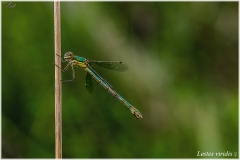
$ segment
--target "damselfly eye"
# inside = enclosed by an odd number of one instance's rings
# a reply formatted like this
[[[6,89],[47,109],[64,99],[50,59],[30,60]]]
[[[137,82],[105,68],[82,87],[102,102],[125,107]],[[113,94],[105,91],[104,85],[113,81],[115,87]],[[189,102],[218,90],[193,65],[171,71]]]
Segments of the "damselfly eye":
[[[71,59],[73,57],[73,53],[71,52],[67,52],[66,54],[65,52],[64,59]]]
[[[70,52],[66,52],[64,56],[65,57],[70,56],[74,53]]]

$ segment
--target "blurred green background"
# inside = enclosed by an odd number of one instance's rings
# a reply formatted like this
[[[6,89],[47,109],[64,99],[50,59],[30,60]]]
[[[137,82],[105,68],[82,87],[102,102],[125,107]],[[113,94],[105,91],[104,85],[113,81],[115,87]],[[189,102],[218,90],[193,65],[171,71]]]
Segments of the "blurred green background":
[[[62,106],[63,152],[63,158],[199,158],[198,154],[204,152],[225,153],[224,158],[235,158],[235,152],[238,152],[238,2],[101,2],[61,2],[61,33],[62,55],[67,51],[71,51],[75,54],[93,60],[119,60],[128,65],[129,70],[125,72],[117,72],[94,66],[95,70],[114,87],[117,92],[121,95],[142,113],[143,119],[139,121],[131,114],[129,110],[94,81],[95,89],[93,94],[89,94],[84,85],[86,72],[76,67],[76,81],[63,84]],[[54,126],[55,122],[54,101],[54,27],[53,2],[2,2],[2,158],[55,158],[55,135]],[[62,74],[63,79],[72,79],[72,69]]]

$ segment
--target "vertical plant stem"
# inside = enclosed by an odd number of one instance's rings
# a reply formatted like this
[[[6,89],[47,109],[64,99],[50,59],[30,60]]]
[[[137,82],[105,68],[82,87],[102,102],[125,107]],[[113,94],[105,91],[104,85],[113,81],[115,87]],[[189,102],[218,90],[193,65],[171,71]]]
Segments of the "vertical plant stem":
[[[61,58],[58,56],[56,55],[61,55],[61,41],[60,15],[60,1],[54,1],[54,26],[55,46],[55,63],[58,67],[55,66],[55,158],[62,158],[62,94],[62,88],[60,78],[61,80],[61,69],[60,71],[61,63]]]

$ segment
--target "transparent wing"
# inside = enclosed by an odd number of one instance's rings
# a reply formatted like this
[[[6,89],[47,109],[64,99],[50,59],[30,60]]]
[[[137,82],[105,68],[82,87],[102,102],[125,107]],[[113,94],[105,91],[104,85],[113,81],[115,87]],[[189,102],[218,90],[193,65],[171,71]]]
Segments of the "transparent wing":
[[[91,75],[88,73],[87,72],[86,79],[86,84],[85,85],[87,89],[89,92],[90,93],[92,93],[94,89],[94,88]]]
[[[118,71],[125,71],[129,68],[127,66],[120,61],[97,61],[93,60],[88,62],[91,64],[96,64],[104,68],[113,70]]]

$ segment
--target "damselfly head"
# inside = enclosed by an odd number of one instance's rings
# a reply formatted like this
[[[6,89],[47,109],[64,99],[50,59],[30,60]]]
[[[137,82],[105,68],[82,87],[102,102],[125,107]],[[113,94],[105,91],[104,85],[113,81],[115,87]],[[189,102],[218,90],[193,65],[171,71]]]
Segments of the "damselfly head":
[[[69,61],[73,59],[73,53],[71,52],[66,52],[64,56],[64,59],[67,61]]]

